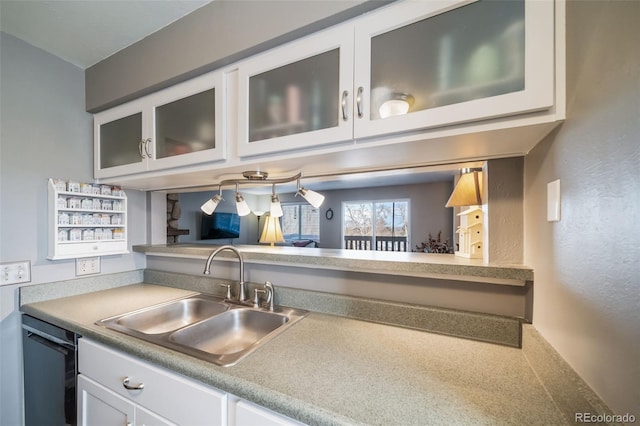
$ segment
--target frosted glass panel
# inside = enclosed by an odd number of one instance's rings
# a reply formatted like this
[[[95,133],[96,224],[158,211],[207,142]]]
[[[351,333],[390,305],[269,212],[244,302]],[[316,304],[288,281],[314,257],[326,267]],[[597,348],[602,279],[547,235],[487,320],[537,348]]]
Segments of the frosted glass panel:
[[[156,159],[215,148],[215,88],[161,106],[156,108],[156,125],[155,141]]]
[[[102,169],[111,167],[137,163],[143,161],[139,149],[142,136],[142,112],[100,125],[100,167]]]
[[[339,48],[250,77],[249,86],[249,142],[251,142],[338,126],[339,110]]]
[[[524,90],[524,0],[481,0],[476,2],[372,38],[371,45],[371,119],[378,119],[403,113],[398,108],[409,105],[408,113]]]

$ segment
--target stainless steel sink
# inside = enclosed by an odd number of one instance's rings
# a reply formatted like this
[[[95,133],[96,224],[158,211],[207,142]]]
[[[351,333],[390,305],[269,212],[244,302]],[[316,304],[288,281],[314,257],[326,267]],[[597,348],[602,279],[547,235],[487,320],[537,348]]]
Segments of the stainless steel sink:
[[[158,334],[170,332],[229,310],[229,306],[216,298],[203,295],[198,295],[153,306],[100,321],[100,325],[120,331],[133,331],[145,334]]]
[[[304,317],[309,312],[291,308],[277,307],[275,311],[259,308],[252,308],[206,295],[200,294],[112,317],[97,322],[96,324],[202,359],[224,366],[233,365]]]
[[[248,309],[236,309],[203,321],[170,334],[170,338],[172,342],[213,354],[231,354],[245,350],[249,347],[275,330],[288,322],[288,317],[279,314]]]

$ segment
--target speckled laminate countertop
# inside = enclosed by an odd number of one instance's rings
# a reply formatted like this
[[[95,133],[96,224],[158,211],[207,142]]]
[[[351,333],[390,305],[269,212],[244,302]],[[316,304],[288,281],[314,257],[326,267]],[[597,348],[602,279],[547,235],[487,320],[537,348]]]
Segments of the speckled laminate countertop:
[[[564,418],[542,386],[521,350],[507,347],[316,313],[312,313],[233,367],[220,367],[98,326],[93,323],[103,318],[191,294],[190,291],[148,284],[136,284],[85,294],[23,305],[22,311],[156,364],[160,365],[308,424],[377,425],[492,424],[532,425],[566,424]]]
[[[287,247],[281,246],[271,247],[248,245],[236,246],[242,253],[246,263],[264,263],[291,266],[300,266],[339,270],[409,276],[437,278],[522,286],[528,281],[533,281],[533,270],[523,265],[486,264],[480,259],[469,259],[447,254],[435,254],[404,252],[393,252]],[[134,251],[156,256],[206,258],[216,246],[201,244],[176,244],[172,245],[141,245],[132,247]],[[219,256],[231,258],[231,254],[223,252]]]

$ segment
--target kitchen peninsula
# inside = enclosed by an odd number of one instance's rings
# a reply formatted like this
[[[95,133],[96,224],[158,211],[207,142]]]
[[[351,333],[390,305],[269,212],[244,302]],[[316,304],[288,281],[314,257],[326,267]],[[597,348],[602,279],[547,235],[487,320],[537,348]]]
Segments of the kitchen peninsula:
[[[524,350],[408,329],[395,326],[378,324],[314,312],[233,367],[220,367],[95,325],[96,321],[113,315],[189,295],[193,291],[145,283],[126,284],[127,279],[139,279],[128,272],[112,277],[105,276],[88,279],[83,294],[69,295],[78,291],[78,280],[47,284],[48,300],[42,300],[43,292],[37,286],[25,287],[21,293],[21,311],[72,331],[114,349],[254,403],[306,424],[448,424],[455,423],[478,424],[568,424],[566,418],[546,391]],[[529,329],[526,333],[535,337],[535,330]],[[207,279],[213,288],[216,280]]]
[[[527,281],[533,281],[533,270],[523,265],[486,264],[480,259],[469,259],[447,254],[435,254],[404,252],[394,252],[288,247],[271,247],[244,245],[242,251],[245,261],[249,263],[309,267],[347,271],[359,271],[369,273],[388,274],[401,276],[426,277],[441,279],[450,279],[497,284],[524,286]],[[134,245],[133,250],[151,256],[191,258],[205,260],[215,246],[200,244],[179,244],[169,245],[162,244],[158,245]]]

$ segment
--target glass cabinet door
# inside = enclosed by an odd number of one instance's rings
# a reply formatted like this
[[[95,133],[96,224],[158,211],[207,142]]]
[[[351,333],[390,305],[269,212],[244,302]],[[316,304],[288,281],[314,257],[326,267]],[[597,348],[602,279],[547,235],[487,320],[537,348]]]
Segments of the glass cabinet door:
[[[106,123],[100,126],[101,153],[100,158],[100,168],[107,168],[141,162],[143,158],[141,140],[142,142],[142,114],[141,112]]]
[[[339,93],[339,47],[326,52],[262,73],[249,77],[249,143],[263,140],[338,126]]]
[[[553,2],[541,1],[535,6],[524,0],[481,0],[470,3],[457,1],[437,2],[423,5],[421,12],[416,19],[416,2],[412,2],[413,12],[408,13],[400,6],[394,14],[387,15],[386,29],[373,21],[363,26],[359,41],[367,44],[366,55],[356,57],[356,67],[361,69],[356,78],[356,84],[362,87],[362,103],[359,107],[360,116],[370,123],[376,134],[400,127],[413,128],[425,128],[487,118],[552,106],[553,85],[549,85],[543,93],[535,93],[541,81],[549,76],[553,79],[553,32],[551,28],[551,38],[538,36],[530,26],[533,16],[545,16],[534,13],[546,8],[551,11],[551,21],[537,21],[536,25],[546,28],[546,23],[553,24]],[[538,70],[526,66],[531,59]],[[389,28],[396,18],[401,25]],[[540,47],[546,44],[550,48],[547,54]],[[361,47],[357,39],[356,52]]]
[[[249,60],[239,66],[239,130],[240,142],[239,151],[241,155],[259,154],[299,148],[349,139],[352,133],[349,109],[352,86],[353,42],[353,28],[337,27],[286,45]]]
[[[224,138],[222,118],[224,87],[221,73],[209,73],[159,92],[150,98],[153,110],[153,160],[149,165],[150,169],[178,166],[216,160],[224,158]]]
[[[157,159],[215,148],[215,89],[211,89],[204,92],[157,107],[155,115],[155,150]]]
[[[108,177],[146,170],[146,162],[150,148],[146,139],[146,129],[147,118],[144,112],[143,103],[139,101],[134,101],[94,115],[94,173],[96,178]]]

